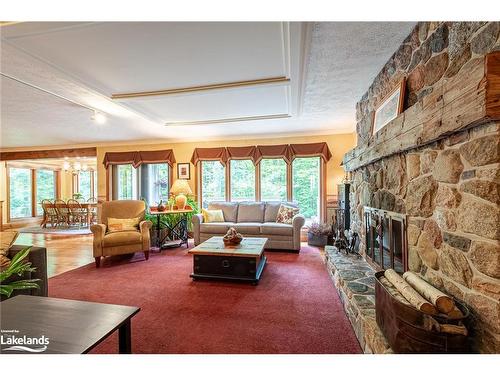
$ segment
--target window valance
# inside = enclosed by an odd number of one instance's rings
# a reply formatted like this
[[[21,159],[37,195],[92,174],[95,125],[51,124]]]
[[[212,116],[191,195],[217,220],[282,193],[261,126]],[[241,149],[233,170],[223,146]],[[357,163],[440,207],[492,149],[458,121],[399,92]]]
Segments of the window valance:
[[[300,144],[263,145],[253,146],[229,147],[207,148],[196,148],[193,153],[191,161],[195,165],[201,160],[217,160],[224,164],[231,159],[251,159],[256,165],[262,158],[283,158],[287,163],[291,163],[295,157],[320,156],[325,162],[329,161],[332,155],[326,142],[319,142],[321,143]]]
[[[228,156],[227,151],[225,147],[219,147],[215,148],[195,148],[191,159],[191,163],[195,165],[201,160],[213,160],[211,161],[217,160],[224,164],[228,161]]]
[[[104,157],[103,163],[106,169],[111,165],[117,165],[132,164],[133,167],[136,168],[145,163],[168,163],[172,168],[176,160],[172,150],[168,148],[167,150],[145,151],[110,152],[107,152]]]
[[[257,146],[255,162],[259,162],[263,158],[283,158],[287,163],[291,163],[292,159],[292,156],[290,148],[288,144],[283,144],[281,145],[261,145]]]
[[[298,144],[290,144],[290,150],[292,155],[292,159],[297,157],[312,156],[318,156],[322,158],[326,163],[331,159],[332,155],[326,142],[318,142],[320,143]]]
[[[227,151],[228,159],[251,159],[254,163],[255,164],[257,163],[256,158],[256,150],[257,150],[256,146],[243,146],[239,147],[226,147]]]

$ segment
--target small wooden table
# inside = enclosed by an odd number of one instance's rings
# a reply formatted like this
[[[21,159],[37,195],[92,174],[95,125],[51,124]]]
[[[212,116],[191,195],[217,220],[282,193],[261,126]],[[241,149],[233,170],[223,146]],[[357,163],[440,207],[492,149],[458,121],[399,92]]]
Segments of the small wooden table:
[[[49,342],[29,345],[11,344],[1,344],[1,353],[37,353],[80,354],[87,353],[115,331],[119,329],[119,354],[128,354],[132,353],[131,344],[131,318],[139,312],[140,308],[136,307],[43,297],[24,295],[19,295],[0,303],[1,314],[0,321],[4,343],[8,336],[34,338],[45,337]],[[7,349],[13,346],[19,346],[16,351]],[[29,351],[24,350],[20,346],[27,347]]]
[[[215,237],[211,238],[192,249],[187,252],[193,255],[193,272],[190,276],[195,280],[200,279],[215,279],[245,281],[250,282],[255,285],[259,282],[266,262],[266,258],[264,254],[264,248],[268,239],[254,237],[246,238],[238,245],[225,246],[221,237]]]

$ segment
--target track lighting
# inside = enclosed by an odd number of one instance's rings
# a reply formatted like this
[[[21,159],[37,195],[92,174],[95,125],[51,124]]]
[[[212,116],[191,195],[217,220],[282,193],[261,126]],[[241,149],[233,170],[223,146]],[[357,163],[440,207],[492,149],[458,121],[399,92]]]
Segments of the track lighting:
[[[106,121],[106,117],[103,113],[96,111],[94,111],[94,113],[92,117],[92,120],[96,122],[98,124],[104,124]]]

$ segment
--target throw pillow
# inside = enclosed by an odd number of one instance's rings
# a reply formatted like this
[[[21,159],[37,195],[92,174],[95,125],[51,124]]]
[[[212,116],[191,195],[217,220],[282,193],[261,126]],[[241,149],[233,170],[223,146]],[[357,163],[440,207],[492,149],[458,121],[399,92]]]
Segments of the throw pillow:
[[[277,223],[292,224],[293,217],[299,213],[299,209],[294,207],[282,204],[281,204],[279,209],[278,212],[276,221]]]
[[[109,218],[107,219],[108,225],[107,224],[108,232],[133,231],[137,230],[139,223],[140,219],[141,218],[137,217],[135,218],[123,219],[113,218]]]
[[[202,209],[203,221],[207,223],[216,222],[224,222],[224,217],[223,212],[221,209],[215,210],[210,210]]]
[[[8,257],[9,250],[12,245],[18,237],[18,231],[7,231],[5,232],[0,232],[0,237],[1,241],[0,248],[0,269],[6,268],[10,265],[11,261]]]

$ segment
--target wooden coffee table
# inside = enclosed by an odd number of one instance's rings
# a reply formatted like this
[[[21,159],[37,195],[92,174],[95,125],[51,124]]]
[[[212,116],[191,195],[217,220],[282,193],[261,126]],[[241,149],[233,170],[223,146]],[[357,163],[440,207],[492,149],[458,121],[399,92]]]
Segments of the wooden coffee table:
[[[45,343],[38,343],[34,346],[20,345],[28,348],[20,348],[18,344],[13,345],[1,344],[1,353],[34,353],[80,354],[88,352],[115,331],[119,329],[119,354],[128,354],[132,352],[131,345],[131,318],[141,310],[137,307],[107,304],[36,296],[19,295],[0,303],[1,314],[0,318],[2,333],[5,342],[7,336],[39,338],[43,336],[49,341]]]
[[[266,258],[264,255],[264,247],[268,238],[256,238],[258,237],[244,238],[240,245],[229,246],[225,246],[221,237],[213,237],[188,251],[193,255],[193,272],[190,276],[195,280],[200,279],[214,279],[252,282],[255,286],[259,281],[266,263]]]

